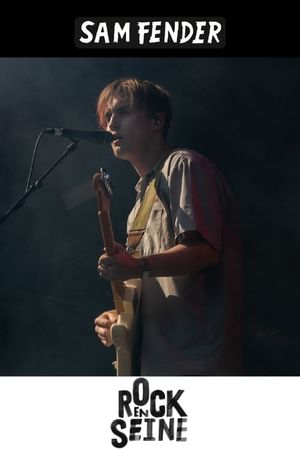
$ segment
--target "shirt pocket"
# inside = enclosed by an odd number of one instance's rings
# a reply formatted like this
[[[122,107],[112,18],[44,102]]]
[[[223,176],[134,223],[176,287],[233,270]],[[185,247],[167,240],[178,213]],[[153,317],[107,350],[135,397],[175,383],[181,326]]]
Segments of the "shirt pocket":
[[[174,245],[173,228],[169,218],[168,219],[168,214],[164,206],[160,200],[156,199],[153,205],[146,229],[143,239],[143,254],[149,254],[158,253],[171,247]]]
[[[161,228],[163,213],[163,206],[159,200],[155,200],[152,207],[150,214],[143,237],[140,246],[140,250],[142,254],[147,255],[158,253],[161,251]]]

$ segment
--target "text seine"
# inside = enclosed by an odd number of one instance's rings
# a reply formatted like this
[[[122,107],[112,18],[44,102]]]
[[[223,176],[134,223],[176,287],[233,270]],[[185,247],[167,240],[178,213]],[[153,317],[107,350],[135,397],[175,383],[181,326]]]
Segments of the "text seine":
[[[91,20],[86,20],[81,23],[79,40],[81,44],[113,44],[136,43],[140,46],[155,44],[167,44],[171,45],[175,44],[180,45],[186,44],[212,46],[220,45],[220,34],[222,30],[222,24],[214,20],[195,21],[192,23],[188,21],[175,21],[171,22],[165,21],[138,21],[135,25],[128,21],[124,23],[116,22],[112,23],[102,22],[97,23]]]

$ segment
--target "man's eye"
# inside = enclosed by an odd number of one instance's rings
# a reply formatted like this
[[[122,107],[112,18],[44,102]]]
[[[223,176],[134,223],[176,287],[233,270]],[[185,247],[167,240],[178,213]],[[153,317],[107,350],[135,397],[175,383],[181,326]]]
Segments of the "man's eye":
[[[124,108],[126,107],[122,108],[118,111],[121,115],[129,114],[128,113],[130,112],[130,108],[128,107]]]

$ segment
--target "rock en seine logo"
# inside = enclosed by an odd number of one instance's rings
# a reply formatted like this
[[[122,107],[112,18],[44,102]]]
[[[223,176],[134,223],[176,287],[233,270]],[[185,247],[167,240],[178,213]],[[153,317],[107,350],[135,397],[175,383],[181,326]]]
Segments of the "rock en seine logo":
[[[124,448],[129,441],[159,441],[170,440],[183,442],[187,440],[187,415],[179,402],[185,390],[178,390],[174,392],[171,390],[163,391],[159,389],[151,391],[148,380],[144,378],[137,378],[133,383],[132,392],[125,390],[120,390],[118,394],[118,417],[111,422],[111,429],[113,436],[110,443],[117,448]]]

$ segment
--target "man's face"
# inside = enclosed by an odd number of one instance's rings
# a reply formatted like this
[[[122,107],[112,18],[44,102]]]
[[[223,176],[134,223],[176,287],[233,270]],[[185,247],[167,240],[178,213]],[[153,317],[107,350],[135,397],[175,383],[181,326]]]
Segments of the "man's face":
[[[145,151],[149,148],[153,134],[153,125],[154,119],[150,117],[144,109],[134,106],[132,107],[126,98],[114,98],[108,103],[106,113],[105,111],[106,130],[114,135],[115,139],[112,143],[112,148],[116,157],[133,161],[143,155]]]

